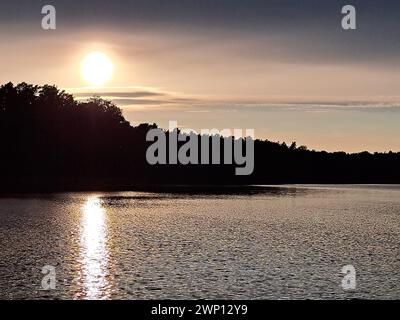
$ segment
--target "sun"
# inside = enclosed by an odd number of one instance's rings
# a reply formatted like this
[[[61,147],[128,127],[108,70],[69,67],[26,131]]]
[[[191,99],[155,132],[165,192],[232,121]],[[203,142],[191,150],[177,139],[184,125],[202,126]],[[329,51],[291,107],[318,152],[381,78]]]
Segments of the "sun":
[[[81,74],[84,80],[88,82],[91,86],[98,86],[102,85],[106,82],[111,79],[113,72],[113,65],[110,59],[104,53],[100,52],[92,52],[87,55],[82,61],[81,66]]]

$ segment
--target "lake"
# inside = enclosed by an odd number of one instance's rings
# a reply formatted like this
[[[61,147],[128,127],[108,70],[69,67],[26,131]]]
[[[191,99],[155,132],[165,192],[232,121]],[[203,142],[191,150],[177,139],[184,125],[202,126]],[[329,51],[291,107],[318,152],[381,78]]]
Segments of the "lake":
[[[199,299],[350,299],[357,298],[380,299],[400,299],[400,186],[379,185],[357,186],[290,185],[286,186],[259,186],[240,190],[199,192],[133,192],[68,193],[2,196],[0,200],[0,298],[5,299]],[[347,265],[354,266],[356,273],[356,288],[349,290],[342,288],[342,268]],[[56,288],[52,290],[42,290],[42,269],[54,267]]]

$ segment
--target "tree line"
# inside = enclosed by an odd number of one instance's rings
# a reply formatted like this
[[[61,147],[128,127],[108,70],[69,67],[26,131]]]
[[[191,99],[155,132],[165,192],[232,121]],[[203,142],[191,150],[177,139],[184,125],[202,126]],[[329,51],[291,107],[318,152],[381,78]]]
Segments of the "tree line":
[[[157,128],[157,124],[141,124],[133,127],[124,117],[121,109],[111,102],[97,97],[84,101],[77,100],[70,94],[52,85],[39,86],[25,83],[16,84],[8,83],[0,86],[0,164],[1,192],[8,192],[29,190],[74,190],[133,189],[148,186],[187,184],[194,185],[233,185],[256,184],[305,183],[400,183],[400,152],[375,153],[363,152],[354,154],[308,150],[307,147],[256,139],[254,143],[254,172],[248,176],[235,176],[235,165],[224,164],[216,165],[149,165],[146,160],[146,151],[151,143],[146,141],[146,134],[151,129]],[[224,138],[220,137],[222,149]]]

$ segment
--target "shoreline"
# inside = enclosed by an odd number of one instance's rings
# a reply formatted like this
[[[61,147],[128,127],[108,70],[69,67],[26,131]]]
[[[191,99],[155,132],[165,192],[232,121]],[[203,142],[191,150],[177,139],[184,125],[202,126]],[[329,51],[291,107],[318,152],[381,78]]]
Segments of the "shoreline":
[[[119,185],[98,187],[90,186],[78,186],[66,188],[20,188],[18,189],[0,190],[0,197],[12,195],[52,194],[63,193],[84,193],[88,192],[92,193],[101,192],[138,192],[161,193],[196,194],[253,194],[275,189],[292,188],[340,188],[353,187],[368,188],[381,187],[393,188],[400,187],[400,183],[277,183],[273,184],[186,184],[179,184],[137,185],[123,186]]]

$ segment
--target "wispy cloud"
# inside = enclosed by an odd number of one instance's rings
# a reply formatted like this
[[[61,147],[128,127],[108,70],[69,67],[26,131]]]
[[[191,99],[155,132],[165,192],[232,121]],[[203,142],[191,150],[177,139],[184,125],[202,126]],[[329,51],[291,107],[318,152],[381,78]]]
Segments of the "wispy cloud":
[[[260,99],[256,99],[248,101],[238,98],[232,98],[213,96],[189,96],[182,93],[163,91],[158,89],[138,87],[114,88],[111,87],[98,90],[83,88],[70,90],[78,100],[85,100],[94,96],[98,96],[111,101],[122,108],[127,109],[148,110],[145,108],[152,108],[148,111],[161,110],[179,110],[190,113],[225,112],[239,112],[243,111],[252,112],[285,111],[308,112],[351,111],[370,112],[400,112],[400,103],[395,99],[392,101],[333,101],[329,102],[320,100],[292,102],[278,101],[271,102]]]
[[[147,91],[127,92],[99,92],[93,91],[91,92],[86,92],[76,93],[75,96],[78,97],[82,97],[84,98],[94,96],[102,96],[118,98],[132,98],[151,97],[155,97],[162,96],[166,95],[164,93]]]
[[[122,108],[137,108],[143,106],[161,107],[165,105],[171,105],[176,108],[187,107],[189,108],[201,102],[200,100],[194,97],[187,97],[186,95],[178,93],[162,91],[154,89],[149,89],[128,87],[126,88],[101,88],[101,90],[88,90],[85,88],[77,88],[68,90],[79,100],[86,100],[96,96],[111,101]]]

